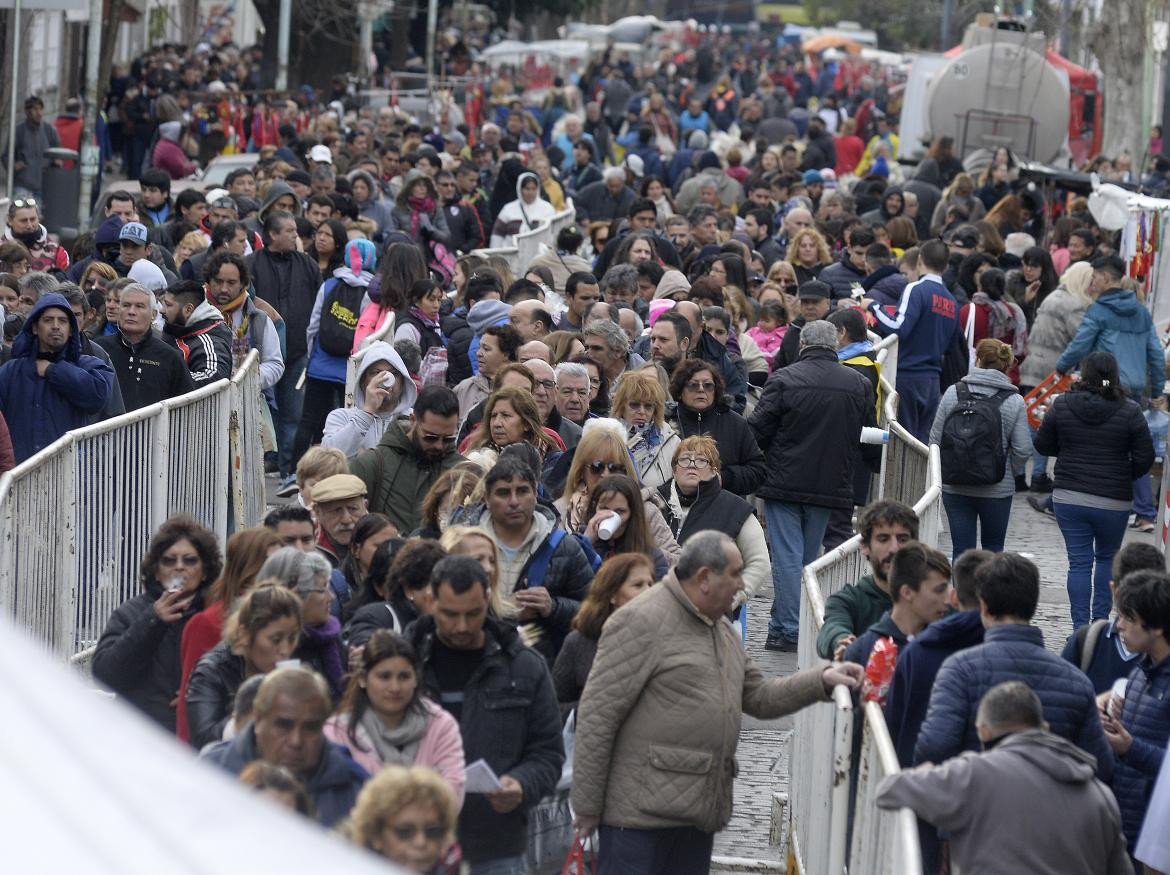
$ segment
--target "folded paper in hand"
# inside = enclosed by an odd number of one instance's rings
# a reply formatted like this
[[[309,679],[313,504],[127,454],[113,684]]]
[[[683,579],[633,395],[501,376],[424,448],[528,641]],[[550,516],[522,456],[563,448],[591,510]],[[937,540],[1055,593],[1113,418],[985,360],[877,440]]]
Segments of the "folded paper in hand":
[[[502,789],[502,785],[491,767],[482,758],[466,766],[465,774],[466,779],[465,792],[470,793],[488,793]]]

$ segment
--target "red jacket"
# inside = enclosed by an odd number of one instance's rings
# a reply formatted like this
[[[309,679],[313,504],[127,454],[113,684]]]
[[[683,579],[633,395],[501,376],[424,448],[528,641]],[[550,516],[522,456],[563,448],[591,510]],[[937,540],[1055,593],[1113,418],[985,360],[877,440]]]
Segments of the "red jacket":
[[[176,735],[184,741],[189,741],[189,733],[186,709],[186,694],[189,678],[199,660],[220,642],[225,618],[223,601],[221,601],[213,604],[193,616],[184,627],[180,643],[181,680],[176,713]]]
[[[156,144],[152,156],[152,165],[167,172],[175,180],[188,176],[197,168],[194,162],[190,161],[179,145],[171,140],[160,138]]]
[[[2,413],[0,413],[0,474],[1,474],[15,467],[16,463],[14,451],[9,431],[6,422]]]

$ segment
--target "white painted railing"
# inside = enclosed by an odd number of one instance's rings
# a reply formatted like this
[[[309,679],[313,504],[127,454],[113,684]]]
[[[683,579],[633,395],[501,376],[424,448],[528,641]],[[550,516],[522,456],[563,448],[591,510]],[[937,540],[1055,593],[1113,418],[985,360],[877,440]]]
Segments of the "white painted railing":
[[[513,246],[475,250],[474,254],[486,257],[497,255],[504,257],[508,262],[513,274],[519,276],[519,272],[527,267],[534,257],[540,254],[542,246],[555,250],[557,236],[565,226],[575,221],[575,211],[570,198],[565,209],[555,215],[547,222],[542,223],[533,229],[517,234]]]
[[[908,810],[879,812],[872,800],[878,780],[899,768],[882,712],[876,704],[868,703],[860,713],[853,712],[845,688],[837,689],[832,702],[805,709],[796,716],[792,742],[788,819],[789,871],[809,875],[839,875],[843,872],[921,875],[916,820]],[[897,396],[892,378],[896,371],[896,344],[884,344],[882,381],[886,392],[882,423],[891,433],[883,455],[878,496],[912,505],[919,516],[919,540],[937,547],[941,521],[941,471],[937,446],[926,447],[896,422]],[[868,573],[868,562],[860,551],[860,536],[856,535],[804,568],[798,658],[801,670],[823,663],[816,653],[816,639],[823,625],[825,599]],[[852,740],[855,720],[861,720],[862,746],[859,762],[852,762]],[[854,791],[849,790],[853,773],[859,775]],[[850,810],[854,817],[850,839]]]
[[[140,590],[138,567],[152,534],[165,519],[176,513],[189,513],[224,540],[232,529],[258,523],[265,507],[260,426],[262,419],[258,352],[252,351],[231,380],[225,379],[176,398],[70,432],[0,478],[0,611],[13,618],[56,654],[82,664],[115,607]]]

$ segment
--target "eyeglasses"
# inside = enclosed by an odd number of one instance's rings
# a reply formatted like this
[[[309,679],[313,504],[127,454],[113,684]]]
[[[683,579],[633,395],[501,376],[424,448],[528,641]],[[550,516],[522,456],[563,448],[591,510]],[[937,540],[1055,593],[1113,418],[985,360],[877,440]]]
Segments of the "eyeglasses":
[[[35,208],[39,206],[36,200],[32,198],[25,198],[23,199],[12,200],[11,205],[13,209],[30,208]]]
[[[196,555],[189,555],[181,557],[177,557],[169,555],[165,555],[159,558],[159,564],[166,567],[174,567],[180,564],[188,568],[193,568],[197,566],[201,563],[200,557]]]
[[[555,380],[547,379],[543,380],[536,380],[535,384],[544,388],[550,391],[556,389],[556,384]]]
[[[701,382],[692,380],[685,383],[685,388],[690,391],[695,392],[702,392],[706,393],[714,391],[716,385],[711,381],[705,381]]]
[[[706,457],[681,457],[677,460],[676,465],[681,468],[691,468],[701,470],[708,468],[711,463]]]
[[[588,471],[594,474],[601,474],[604,470],[611,474],[626,474],[626,468],[624,464],[613,462],[606,462],[602,460],[595,460],[588,465]]]
[[[442,443],[446,445],[452,444],[456,442],[458,436],[452,435],[438,435],[422,432],[419,439],[424,443],[429,444]]]
[[[403,824],[390,826],[397,840],[404,842],[413,841],[420,832],[428,842],[439,842],[447,833],[447,828],[440,824],[421,825],[417,824]]]

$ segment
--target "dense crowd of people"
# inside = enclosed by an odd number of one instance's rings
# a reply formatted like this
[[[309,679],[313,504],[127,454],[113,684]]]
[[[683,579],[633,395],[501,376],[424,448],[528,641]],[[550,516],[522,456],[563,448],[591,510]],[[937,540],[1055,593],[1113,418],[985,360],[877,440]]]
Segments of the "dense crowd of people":
[[[256,350],[263,393],[265,463],[288,501],[223,543],[193,518],[176,515],[152,535],[136,594],[111,615],[93,657],[94,678],[240,781],[413,871],[486,875],[560,868],[532,860],[535,818],[599,839],[603,874],[708,872],[714,835],[728,823],[741,714],[774,718],[827,698],[838,683],[882,707],[905,771],[883,783],[878,804],[916,810],[926,871],[1131,872],[1132,860],[1170,870],[1161,826],[1170,803],[1165,754],[1170,728],[1170,580],[1158,550],[1122,538],[1154,529],[1152,424],[1165,409],[1166,358],[1137,276],[1079,198],[1054,203],[1020,177],[1017,156],[1000,148],[974,171],[942,136],[916,168],[902,165],[887,78],[875,67],[802,58],[792,47],[712,33],[640,65],[612,49],[532,106],[508,75],[493,82],[482,120],[424,127],[395,110],[357,107],[340,90],[321,112],[312,96],[213,123],[187,96],[245,85],[259,57],[153,51],[120,78],[118,141],[130,185],[101,198],[98,225],[66,248],[46,232],[35,150],[52,144],[35,97],[26,104],[25,161],[0,245],[0,473],[30,458],[70,430],[216,383]],[[896,418],[914,439],[939,446],[952,556],[919,542],[915,511],[868,494],[883,448],[866,433],[890,418],[874,337],[897,335]],[[746,655],[736,622],[745,609],[769,611],[766,650],[797,651],[803,567],[857,532],[872,572],[828,598],[816,649],[828,665],[768,680]],[[1040,572],[1025,556],[1003,552],[1016,492],[1057,522],[1068,552],[1069,639],[1062,657],[1049,652],[1036,625]],[[212,191],[185,176],[225,149],[256,154]],[[514,238],[568,213],[553,246],[518,265]],[[1075,371],[1080,378],[1039,412],[1021,396]]]

